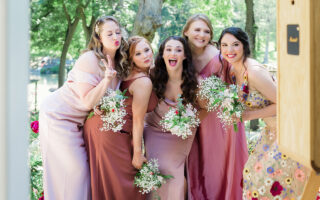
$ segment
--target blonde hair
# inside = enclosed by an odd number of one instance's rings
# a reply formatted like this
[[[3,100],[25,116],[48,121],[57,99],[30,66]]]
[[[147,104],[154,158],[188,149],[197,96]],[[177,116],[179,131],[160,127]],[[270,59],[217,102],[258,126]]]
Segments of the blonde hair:
[[[102,30],[102,26],[108,21],[112,21],[114,22],[121,28],[120,24],[117,20],[117,19],[111,16],[105,16],[97,19],[94,25],[94,26],[90,40],[86,50],[84,52],[92,50],[99,60],[103,59],[107,60],[104,54],[103,53],[103,45],[100,40],[100,35]],[[125,40],[123,36],[121,38],[121,44],[115,55],[115,69],[117,72],[117,77],[121,79],[123,79],[129,75],[129,71],[128,67],[127,56],[128,43]]]
[[[183,28],[182,33],[183,37],[188,41],[188,38],[184,33],[188,31],[192,23],[196,21],[201,20],[206,23],[206,24],[210,30],[210,37],[209,44],[218,46],[217,45],[217,42],[213,41],[213,29],[211,21],[205,14],[199,13],[197,14],[195,14],[188,18],[187,22],[186,23]]]
[[[128,39],[129,50],[128,51],[129,58],[128,59],[130,70],[130,71],[134,68],[138,68],[133,61],[133,58],[137,44],[143,41],[147,43],[149,46],[152,52],[153,52],[150,42],[145,38],[140,36],[133,36]],[[139,69],[138,69],[138,71],[143,71]],[[149,71],[149,69],[146,70]]]

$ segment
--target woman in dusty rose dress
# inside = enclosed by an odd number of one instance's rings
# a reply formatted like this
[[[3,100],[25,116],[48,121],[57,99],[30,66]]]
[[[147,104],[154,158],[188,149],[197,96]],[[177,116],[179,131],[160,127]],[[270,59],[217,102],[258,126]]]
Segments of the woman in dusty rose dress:
[[[39,118],[40,124],[40,140],[43,163],[43,173],[44,196],[46,200],[60,200],[64,199],[73,200],[85,200],[90,199],[90,178],[87,155],[84,145],[82,127],[85,119],[89,112],[104,94],[107,88],[117,84],[119,78],[115,78],[116,73],[120,74],[123,64],[122,58],[126,58],[125,45],[122,40],[120,31],[119,24],[113,17],[104,17],[97,20],[95,26],[95,30],[91,38],[91,41],[86,52],[81,55],[68,75],[67,80],[63,86],[45,99],[41,105]],[[104,67],[99,66],[100,60],[108,58],[108,64],[104,61]],[[115,69],[111,69],[111,63],[116,63]]]
[[[198,130],[188,159],[189,189],[189,199],[230,200],[242,200],[242,189],[241,184],[243,168],[248,157],[247,145],[243,123],[238,123],[238,132],[235,132],[231,126],[226,132],[223,127],[215,112],[210,112],[206,118],[202,120]],[[207,16],[200,14],[195,14],[189,18],[182,32],[185,38],[187,39],[192,52],[193,63],[197,71],[202,78],[209,77],[215,75],[219,77],[226,82],[231,82],[225,74],[230,68],[225,60],[219,56],[219,51],[212,41],[213,35],[213,31],[211,23]]]
[[[155,92],[160,100],[155,110],[146,116],[146,125],[144,131],[144,135],[147,159],[158,158],[160,172],[167,175],[171,175],[175,178],[170,179],[157,190],[157,194],[164,200],[183,200],[186,196],[185,163],[193,141],[195,131],[194,129],[193,134],[186,139],[173,135],[169,132],[164,132],[159,122],[170,108],[174,108],[177,104],[177,99],[180,94],[183,99],[184,103],[190,103],[196,107],[196,97],[197,81],[191,58],[191,53],[185,40],[181,37],[175,36],[171,36],[164,41],[161,45],[156,59],[154,71],[152,78]],[[155,192],[148,196],[150,200],[155,194]]]
[[[276,141],[276,85],[273,79],[265,68],[255,60],[248,57],[250,54],[249,42],[247,34],[239,28],[235,27],[231,27],[224,30],[221,35],[219,41],[222,56],[232,65],[230,72],[230,76],[237,85],[241,87],[239,93],[247,108],[243,115],[243,120],[249,120],[262,118],[266,124],[266,128],[261,132],[261,136],[258,140],[254,150],[245,166],[243,173],[243,199],[250,200],[256,199],[267,200],[283,200],[300,199],[309,176],[309,170],[299,163],[293,160],[279,150]]]
[[[142,138],[144,123],[144,119],[145,113],[153,110],[157,103],[157,99],[154,93],[152,93],[152,83],[148,75],[150,67],[153,63],[153,54],[150,43],[144,38],[136,36],[129,39],[129,66],[130,73],[120,85],[120,92],[126,90],[125,96],[129,97],[125,101],[126,106],[125,109],[127,113],[123,120],[127,120],[119,132],[107,131],[102,131],[102,121],[99,115],[95,115],[85,122],[84,131],[85,144],[87,148],[90,165],[92,196],[92,200],[122,200],[135,199],[133,200],[145,199],[146,197],[140,193],[138,188],[134,186],[134,177],[143,164],[146,160],[142,153]]]

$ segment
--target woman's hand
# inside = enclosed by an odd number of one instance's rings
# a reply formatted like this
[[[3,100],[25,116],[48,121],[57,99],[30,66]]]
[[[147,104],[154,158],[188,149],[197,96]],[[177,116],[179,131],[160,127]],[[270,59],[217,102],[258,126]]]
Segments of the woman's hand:
[[[101,59],[102,62],[106,70],[105,71],[104,77],[110,80],[112,80],[114,77],[115,79],[115,77],[117,73],[114,69],[114,67],[111,59],[109,55],[107,55],[107,59],[108,61],[107,63],[105,59]]]
[[[99,108],[98,106],[95,106],[93,110],[94,110],[94,114],[97,115],[102,115],[103,113]]]
[[[143,163],[147,162],[147,160],[142,153],[136,153],[133,155],[132,164],[136,169],[141,169],[143,164]]]

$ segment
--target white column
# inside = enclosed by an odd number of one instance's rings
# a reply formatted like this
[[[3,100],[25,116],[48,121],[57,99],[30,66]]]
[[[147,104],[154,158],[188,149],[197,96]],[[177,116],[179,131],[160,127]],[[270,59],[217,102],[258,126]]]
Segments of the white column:
[[[29,61],[29,0],[1,0],[0,9],[0,29],[1,27],[0,60],[1,67],[0,76],[0,89],[1,97],[0,104],[1,108],[0,119],[0,128],[1,132],[0,139],[0,160],[1,164],[0,173],[1,177],[0,188],[0,199],[6,199],[10,200],[25,199],[29,199],[29,181],[28,158],[28,134],[27,92]]]
[[[6,70],[5,72],[6,54],[5,56],[6,50],[6,42],[5,44],[6,38],[6,34],[5,30],[6,26],[6,1],[4,0],[0,0],[0,164],[0,199],[2,200],[6,199],[6,168],[6,143],[5,141],[6,139],[5,135],[6,131],[5,105],[6,101],[5,96],[5,89],[6,89],[5,85],[6,81],[5,77]]]

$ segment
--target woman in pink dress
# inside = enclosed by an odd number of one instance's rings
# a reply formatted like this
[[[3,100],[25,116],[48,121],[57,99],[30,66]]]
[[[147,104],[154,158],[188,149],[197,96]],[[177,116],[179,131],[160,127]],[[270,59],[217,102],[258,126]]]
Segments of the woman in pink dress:
[[[130,68],[127,70],[131,73],[121,82],[120,89],[122,92],[126,90],[125,94],[128,98],[124,100],[126,105],[125,109],[127,113],[124,119],[126,121],[121,130],[117,132],[101,130],[103,121],[101,120],[100,115],[95,115],[86,121],[84,127],[84,136],[89,158],[91,179],[92,197],[93,200],[126,200],[131,199],[138,200],[147,198],[139,192],[139,188],[134,186],[134,178],[136,174],[146,160],[142,152],[142,137],[144,125],[144,117],[146,113],[152,111],[155,107],[157,103],[157,99],[154,93],[152,93],[152,82],[148,76],[150,67],[153,63],[153,52],[150,44],[145,38],[136,36],[129,38],[129,59]]]
[[[261,132],[261,136],[258,140],[254,150],[247,162],[243,171],[243,199],[247,200],[260,199],[268,200],[275,199],[281,199],[285,200],[294,199],[301,199],[310,171],[298,162],[279,151],[276,141],[276,84],[271,76],[263,66],[255,60],[249,57],[250,54],[249,41],[247,34],[239,28],[235,27],[229,27],[222,32],[219,41],[222,56],[233,65],[229,73],[235,84],[242,88],[239,94],[242,100],[246,104],[246,109],[242,116],[244,120],[249,120],[262,118],[266,124],[265,129]]]
[[[146,125],[144,131],[144,135],[146,151],[146,155],[148,159],[158,159],[160,172],[163,174],[171,175],[175,178],[170,179],[158,189],[156,193],[164,200],[184,200],[186,196],[185,164],[193,141],[195,130],[192,135],[185,139],[172,134],[170,132],[164,131],[159,122],[169,109],[177,106],[177,99],[181,94],[184,103],[190,103],[194,106],[197,106],[196,99],[197,81],[195,71],[192,65],[191,52],[185,40],[181,37],[176,36],[172,36],[163,41],[159,49],[159,52],[156,58],[154,72],[152,77],[154,89],[157,95],[160,100],[155,110],[146,116]],[[154,199],[155,193],[153,192],[148,199]]]
[[[202,120],[194,141],[188,160],[189,190],[189,199],[230,200],[238,200],[242,199],[242,192],[241,181],[243,168],[248,157],[247,145],[243,123],[238,124],[238,132],[235,132],[231,126],[226,132],[222,126],[222,124],[218,118],[216,112],[210,112],[206,118]],[[219,51],[212,40],[213,36],[213,31],[211,23],[207,16],[200,14],[195,14],[189,18],[184,27],[182,32],[184,36],[188,41],[192,54],[193,63],[200,76],[204,78],[214,75],[220,77],[223,81],[230,82],[226,75],[226,73],[230,68],[225,60],[219,56]]]
[[[80,56],[72,70],[69,72],[67,80],[64,85],[45,99],[41,105],[39,118],[40,124],[40,139],[43,163],[43,176],[44,196],[46,200],[60,200],[64,199],[73,200],[85,200],[90,199],[90,177],[87,154],[84,145],[82,126],[88,113],[105,93],[106,89],[115,87],[120,79],[126,75],[124,70],[126,67],[126,52],[127,46],[121,35],[119,24],[115,18],[111,17],[102,17],[96,21],[94,30],[87,51]],[[99,66],[102,59],[105,66]],[[116,66],[112,69],[112,63]]]

